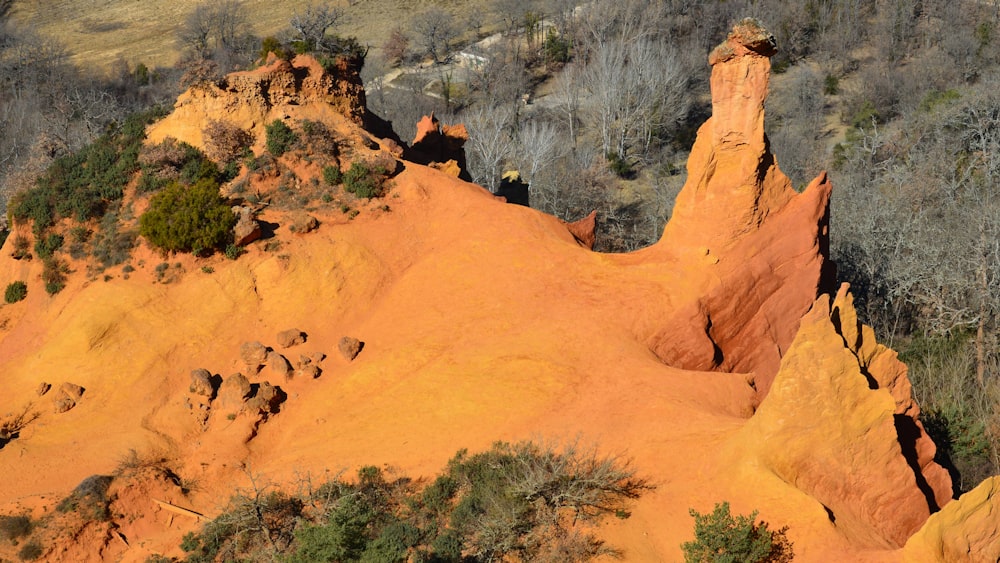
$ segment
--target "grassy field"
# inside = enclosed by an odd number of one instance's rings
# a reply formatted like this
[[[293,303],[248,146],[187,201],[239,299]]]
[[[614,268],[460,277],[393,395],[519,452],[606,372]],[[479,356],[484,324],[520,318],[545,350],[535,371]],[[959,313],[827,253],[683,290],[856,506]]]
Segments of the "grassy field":
[[[141,62],[151,67],[173,65],[179,57],[179,46],[176,40],[177,31],[187,15],[203,0],[38,0],[16,2],[15,20],[33,24],[42,34],[56,39],[68,48],[76,62],[81,65],[107,68],[120,59],[132,64]],[[383,43],[391,30],[398,26],[406,30],[408,18],[431,5],[438,5],[454,15],[456,23],[462,28],[470,11],[489,11],[489,0],[358,0],[351,5],[341,1],[345,16],[335,33],[358,36],[362,43],[376,48]],[[290,17],[297,10],[302,10],[310,4],[310,0],[245,0],[255,34],[262,36],[278,33],[287,28]]]

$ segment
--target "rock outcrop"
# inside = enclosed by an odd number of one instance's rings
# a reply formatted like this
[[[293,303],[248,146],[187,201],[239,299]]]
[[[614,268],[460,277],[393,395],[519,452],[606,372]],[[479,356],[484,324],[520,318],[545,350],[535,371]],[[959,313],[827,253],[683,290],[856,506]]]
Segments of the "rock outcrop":
[[[417,124],[417,132],[410,146],[410,150],[404,152],[405,158],[412,161],[428,165],[465,180],[472,181],[468,173],[464,144],[468,139],[468,132],[463,124],[451,125],[441,124],[432,112],[430,116],[423,116]]]
[[[769,392],[750,421],[734,439],[742,451],[749,445],[763,465],[775,473],[778,477],[821,503],[838,529],[859,544],[882,548],[897,548],[952,496],[951,480],[946,470],[932,461],[936,450],[917,418],[919,410],[912,400],[904,366],[892,351],[876,343],[871,328],[859,325],[850,296],[845,285],[831,304],[829,296],[821,296],[804,318]]]
[[[907,541],[902,553],[905,563],[922,563],[930,561],[983,563],[1000,561],[1000,480],[1000,476],[994,476],[946,506],[941,511],[930,516],[922,528]]]
[[[289,348],[304,343],[306,339],[306,334],[302,331],[296,328],[292,328],[287,330],[282,331],[277,334],[278,345],[284,348]]]
[[[300,55],[290,60],[278,59],[272,55],[264,66],[253,70],[231,73],[217,83],[191,88],[179,97],[171,114],[151,127],[147,134],[148,143],[159,143],[168,136],[200,148],[205,148],[204,132],[212,121],[224,121],[250,132],[258,143],[263,143],[265,125],[276,119],[299,119],[307,117],[335,123],[337,117],[358,126],[363,123],[366,112],[365,92],[359,74],[362,62],[342,56],[326,68],[312,56]]]
[[[684,369],[752,373],[760,396],[765,396],[783,355],[796,333],[799,319],[806,313],[819,293],[832,290],[833,277],[828,257],[828,208],[831,186],[825,173],[813,180],[803,193],[797,194],[771,154],[764,130],[764,105],[767,95],[773,39],[755,20],[743,20],[710,56],[713,115],[700,129],[688,162],[688,180],[677,198],[673,213],[661,239],[650,252],[681,262],[679,268],[699,273],[704,290],[680,308],[676,317],[664,321],[664,330],[649,337],[650,348],[667,363]]]
[[[263,233],[262,228],[252,209],[245,206],[234,207],[234,212],[237,216],[237,222],[234,228],[234,244],[238,246],[244,246],[260,239]]]
[[[77,405],[83,396],[85,389],[75,383],[64,382],[59,386],[58,390],[54,393],[53,400],[54,409],[56,413],[63,413],[69,411]]]
[[[340,352],[345,359],[352,362],[358,355],[365,344],[355,337],[343,336],[338,343],[338,347]]]

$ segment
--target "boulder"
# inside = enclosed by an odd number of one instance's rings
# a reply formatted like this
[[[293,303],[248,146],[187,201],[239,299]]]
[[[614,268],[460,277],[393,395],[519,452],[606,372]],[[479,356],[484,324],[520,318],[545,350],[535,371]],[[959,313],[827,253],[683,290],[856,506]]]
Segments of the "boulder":
[[[241,359],[248,368],[255,373],[267,360],[268,352],[268,348],[258,341],[242,343],[240,350]]]
[[[238,246],[244,246],[260,239],[263,233],[261,225],[255,217],[252,209],[248,207],[243,206],[241,207],[235,207],[234,211],[238,217],[236,225],[234,227],[234,243]]]
[[[285,357],[276,351],[272,351],[268,353],[267,362],[268,367],[275,372],[275,374],[288,378],[292,377],[293,371],[291,365]]]
[[[44,382],[40,382],[36,389],[36,394],[39,396],[43,396],[48,393],[51,387],[51,384]]]
[[[85,390],[82,386],[67,382],[61,384],[53,396],[53,402],[55,413],[63,413],[68,411],[75,407],[80,401]]]
[[[215,408],[221,411],[231,414],[239,412],[242,408],[246,400],[251,394],[252,388],[248,379],[241,373],[235,373],[224,379],[218,391],[218,395],[214,403]]]
[[[190,374],[191,382],[189,390],[192,393],[206,397],[212,397],[215,391],[212,381],[212,374],[207,369],[199,368],[192,370]]]
[[[319,222],[316,218],[306,213],[298,212],[292,216],[291,223],[289,226],[289,231],[293,233],[302,234],[308,233],[318,228]]]
[[[266,416],[278,412],[280,404],[285,400],[286,396],[284,392],[279,388],[267,382],[263,382],[256,386],[256,391],[250,399],[244,405],[244,411],[252,415],[262,415]]]
[[[306,334],[302,331],[296,328],[292,328],[278,333],[277,336],[278,345],[284,348],[289,348],[304,343],[306,339]]]
[[[339,350],[345,359],[349,361],[353,361],[364,347],[364,343],[353,337],[346,336],[341,338],[338,344]]]
[[[307,364],[299,367],[295,372],[295,378],[312,379],[318,378],[321,375],[322,371],[319,367],[313,364]]]

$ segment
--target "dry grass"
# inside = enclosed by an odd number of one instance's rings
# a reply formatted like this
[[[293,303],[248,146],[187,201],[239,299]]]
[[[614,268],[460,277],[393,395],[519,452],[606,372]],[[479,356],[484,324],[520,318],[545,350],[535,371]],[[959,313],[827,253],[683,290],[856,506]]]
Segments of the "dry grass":
[[[132,0],[41,0],[34,2],[17,2],[14,19],[34,24],[45,35],[57,39],[67,47],[78,64],[107,68],[120,59],[134,65],[140,61],[150,67],[173,65],[178,59],[178,46],[175,38],[178,27],[201,0],[159,0],[144,2]],[[394,27],[405,24],[407,18],[433,4],[439,5],[454,15],[461,28],[472,10],[487,12],[491,3],[487,0],[358,0],[352,7],[341,1],[345,14],[344,23],[335,31],[343,35],[354,35],[375,49],[382,45]],[[277,33],[286,28],[291,14],[309,5],[311,0],[244,0],[251,15],[254,33],[261,37]]]

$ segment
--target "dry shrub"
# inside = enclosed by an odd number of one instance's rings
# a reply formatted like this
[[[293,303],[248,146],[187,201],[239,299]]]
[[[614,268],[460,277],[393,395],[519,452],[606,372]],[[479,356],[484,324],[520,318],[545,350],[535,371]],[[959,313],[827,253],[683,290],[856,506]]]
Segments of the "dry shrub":
[[[206,151],[209,157],[217,162],[226,163],[234,161],[244,156],[254,141],[253,134],[231,123],[215,120],[211,120],[203,132],[206,142]]]

